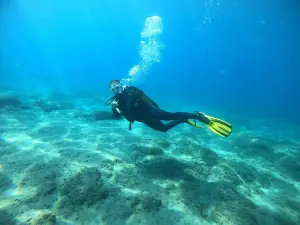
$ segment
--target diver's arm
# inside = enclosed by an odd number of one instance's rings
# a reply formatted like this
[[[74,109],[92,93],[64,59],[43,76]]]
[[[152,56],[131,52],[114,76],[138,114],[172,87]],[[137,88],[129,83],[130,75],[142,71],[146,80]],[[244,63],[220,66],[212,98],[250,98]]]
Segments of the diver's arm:
[[[117,108],[112,108],[112,113],[114,118],[120,118],[122,116],[121,111]]]
[[[111,104],[112,110],[113,115],[116,116],[121,116],[121,112],[119,108],[118,107],[118,101],[114,100]]]

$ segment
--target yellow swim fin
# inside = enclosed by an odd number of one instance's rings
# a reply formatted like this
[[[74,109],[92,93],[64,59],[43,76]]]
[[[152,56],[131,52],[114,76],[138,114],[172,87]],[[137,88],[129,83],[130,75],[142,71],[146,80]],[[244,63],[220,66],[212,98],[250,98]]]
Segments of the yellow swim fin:
[[[232,131],[232,125],[229,123],[220,119],[216,118],[203,114],[206,117],[211,121],[207,124],[205,124],[209,129],[218,135],[225,137],[227,137],[231,135]]]

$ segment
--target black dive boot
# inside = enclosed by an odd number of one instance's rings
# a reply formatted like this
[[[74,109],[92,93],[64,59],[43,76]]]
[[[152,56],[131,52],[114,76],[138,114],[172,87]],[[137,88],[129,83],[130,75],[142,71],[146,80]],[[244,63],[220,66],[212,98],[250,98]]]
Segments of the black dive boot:
[[[189,119],[194,119],[198,120],[203,123],[206,124],[210,124],[210,122],[209,118],[206,117],[203,113],[199,112],[195,113],[189,113]]]

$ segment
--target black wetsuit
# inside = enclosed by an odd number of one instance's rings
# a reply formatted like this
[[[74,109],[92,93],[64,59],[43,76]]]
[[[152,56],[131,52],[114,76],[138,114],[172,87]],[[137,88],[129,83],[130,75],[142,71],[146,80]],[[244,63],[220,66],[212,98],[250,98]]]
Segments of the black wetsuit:
[[[190,118],[198,118],[196,113],[178,112],[168,112],[159,108],[159,107],[155,102],[151,101],[145,101],[141,96],[145,93],[134,87],[130,86],[125,88],[123,92],[114,96],[114,98],[118,103],[118,108],[121,112],[121,113],[130,123],[129,129],[131,129],[131,123],[137,121],[141,122],[155,130],[163,132],[166,132],[177,125],[186,122]],[[161,120],[171,121],[167,123],[162,123]]]

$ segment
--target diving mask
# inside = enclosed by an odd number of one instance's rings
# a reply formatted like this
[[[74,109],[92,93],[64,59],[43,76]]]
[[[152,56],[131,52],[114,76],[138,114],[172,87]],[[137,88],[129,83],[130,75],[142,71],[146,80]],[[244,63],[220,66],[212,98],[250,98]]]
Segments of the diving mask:
[[[109,87],[110,91],[111,91],[116,94],[117,93],[121,93],[123,90],[123,88],[119,80],[114,80],[109,83]]]

